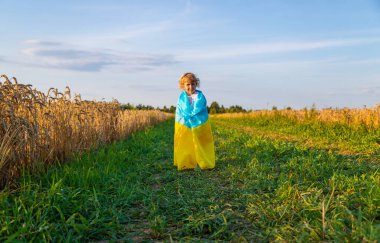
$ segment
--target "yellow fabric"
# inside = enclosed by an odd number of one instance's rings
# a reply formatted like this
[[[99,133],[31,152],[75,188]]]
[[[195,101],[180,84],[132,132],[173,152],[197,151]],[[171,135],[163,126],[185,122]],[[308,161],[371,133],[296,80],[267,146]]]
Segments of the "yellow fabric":
[[[194,128],[190,128],[179,123],[175,122],[174,150],[174,165],[177,166],[178,170],[190,169],[194,169],[198,164],[201,169],[211,169],[215,167],[215,156],[214,143],[212,135],[211,127],[209,121],[207,121],[201,125]]]

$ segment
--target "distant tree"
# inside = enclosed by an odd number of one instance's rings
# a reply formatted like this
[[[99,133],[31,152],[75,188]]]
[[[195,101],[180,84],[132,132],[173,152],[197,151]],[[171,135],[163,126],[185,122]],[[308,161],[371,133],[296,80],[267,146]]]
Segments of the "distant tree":
[[[229,113],[246,112],[246,110],[241,107],[242,106],[236,105],[234,106],[230,106],[230,108],[228,110]]]
[[[218,113],[226,113],[226,108],[222,105],[220,108]]]
[[[213,101],[210,105],[208,111],[209,109],[209,113],[211,114],[215,114],[219,113],[220,108],[219,104],[215,101]]]
[[[120,108],[123,110],[132,110],[136,108],[131,104],[129,103],[125,104],[120,105]]]
[[[175,113],[176,109],[176,107],[172,105],[171,107],[170,105],[169,112],[171,113]]]
[[[215,101],[214,101],[210,104],[211,105],[207,107],[209,114],[227,113],[246,112],[248,111],[241,107],[243,106],[236,105],[233,105],[229,107],[224,107],[223,105],[219,105],[219,103]],[[176,107],[172,105],[170,107],[164,106],[161,108],[159,107],[155,108],[151,105],[147,105],[139,104],[135,106],[130,103],[120,105],[121,110],[127,110],[127,109],[131,110],[135,109],[140,110],[151,110],[156,109],[164,112],[175,113],[176,109]],[[277,107],[273,106],[272,110],[277,110]],[[289,106],[287,109],[291,109]]]
[[[145,105],[139,104],[136,106],[136,109],[141,110],[154,110],[154,107],[149,105]]]

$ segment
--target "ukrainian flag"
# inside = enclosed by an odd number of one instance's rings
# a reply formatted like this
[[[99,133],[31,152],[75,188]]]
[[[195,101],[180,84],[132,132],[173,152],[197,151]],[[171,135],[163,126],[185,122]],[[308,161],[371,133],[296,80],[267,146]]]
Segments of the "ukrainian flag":
[[[186,92],[184,90],[179,96],[176,110],[175,121],[174,150],[174,165],[177,166],[178,170],[189,169],[194,169],[198,164],[201,169],[210,169],[215,167],[215,156],[214,143],[210,123],[208,119],[207,104],[206,99],[202,92],[196,89],[196,96],[191,104]]]

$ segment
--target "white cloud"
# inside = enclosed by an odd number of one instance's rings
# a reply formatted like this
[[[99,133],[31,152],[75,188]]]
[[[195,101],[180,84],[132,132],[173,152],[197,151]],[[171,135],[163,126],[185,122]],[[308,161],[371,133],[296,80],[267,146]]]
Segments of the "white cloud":
[[[367,86],[363,86],[356,88],[348,89],[344,89],[328,93],[332,96],[338,96],[336,95],[342,96],[340,95],[351,96],[377,96],[377,98],[380,94],[380,86],[376,85],[372,86],[368,85]]]
[[[113,33],[109,35],[110,40],[111,39],[119,39],[123,41],[127,41],[127,42],[131,39],[140,38],[148,36],[153,36],[158,33],[162,33],[171,28],[172,24],[173,24],[172,21],[166,20],[168,21],[155,22],[157,23],[149,24],[141,24],[132,26],[128,26],[128,27],[122,30],[118,30],[118,31],[113,30]]]
[[[43,40],[33,39],[28,40],[24,41],[24,45],[25,44],[40,46],[54,46],[61,45],[61,43],[59,42]]]
[[[73,70],[94,72],[109,68],[121,71],[136,71],[152,69],[159,66],[171,65],[177,62],[172,55],[143,53],[119,51],[108,49],[89,49],[91,50],[70,47],[62,43],[35,40],[26,42],[31,45],[32,43],[33,47],[25,49],[22,51],[30,59],[23,62],[24,65]],[[45,47],[44,43],[48,43]]]
[[[178,55],[180,60],[204,60],[226,58],[251,55],[262,54],[266,54],[286,52],[290,52],[305,51],[328,48],[361,45],[376,43],[380,43],[380,38],[357,38],[355,39],[347,39],[325,40],[312,41],[294,42],[284,42],[262,43],[239,44],[235,45],[223,46],[219,46],[216,48],[210,48],[199,50],[193,50],[185,51]]]

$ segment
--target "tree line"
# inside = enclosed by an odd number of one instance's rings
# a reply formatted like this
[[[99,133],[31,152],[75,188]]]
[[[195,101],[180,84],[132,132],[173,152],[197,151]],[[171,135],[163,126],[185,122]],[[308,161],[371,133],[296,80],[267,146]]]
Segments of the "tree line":
[[[219,103],[215,101],[214,101],[208,106],[207,107],[208,111],[210,114],[231,113],[243,112],[247,112],[250,111],[245,109],[241,106],[237,105],[233,105],[228,107],[224,107],[223,105],[219,105]],[[130,103],[126,103],[128,104],[122,104],[120,108],[124,110],[129,109],[134,110],[132,109],[139,110],[151,110],[156,109],[165,112],[171,113],[175,113],[176,107],[172,105],[171,107],[163,106],[162,108],[158,107],[154,107],[150,105],[141,105],[143,104],[134,105]]]

